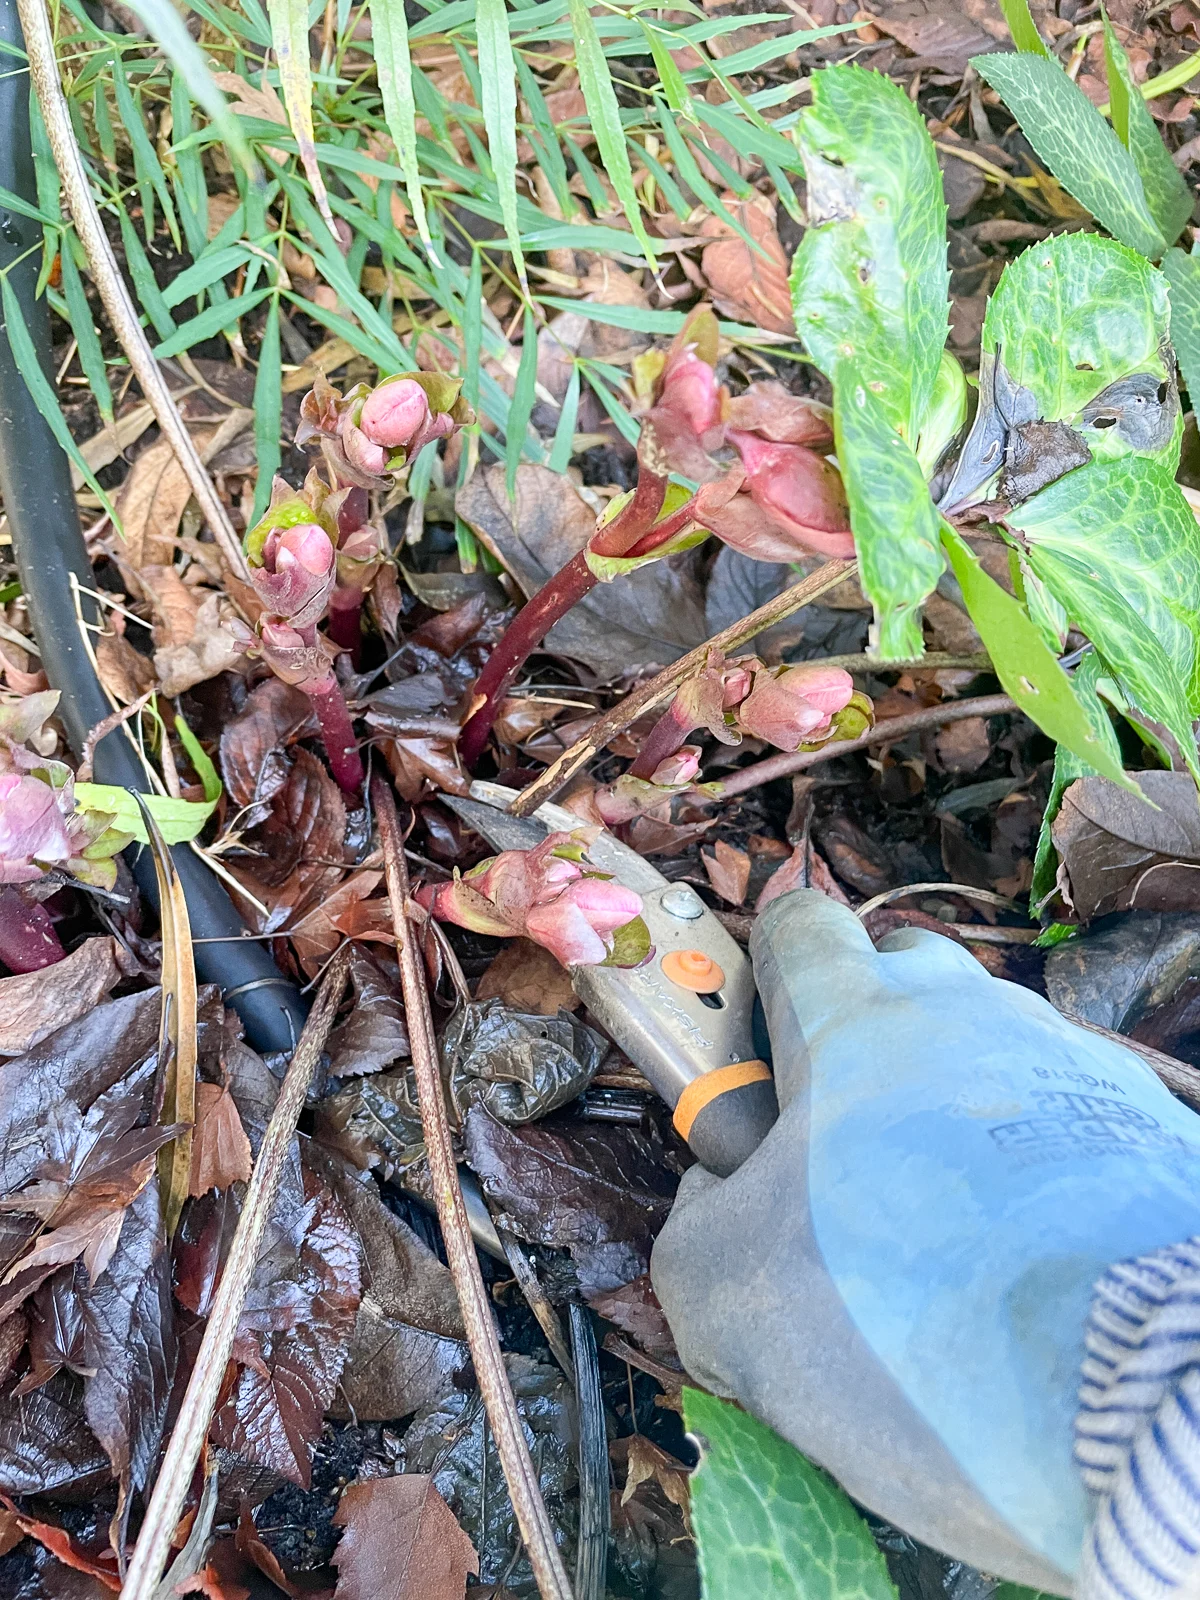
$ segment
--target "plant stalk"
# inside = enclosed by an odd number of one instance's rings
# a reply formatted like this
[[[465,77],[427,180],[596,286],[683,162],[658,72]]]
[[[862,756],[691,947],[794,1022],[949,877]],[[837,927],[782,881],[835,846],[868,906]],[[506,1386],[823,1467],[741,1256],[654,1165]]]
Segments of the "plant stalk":
[[[314,710],[333,776],[345,794],[357,802],[361,801],[365,778],[365,772],[359,752],[349,711],[341,687],[331,675],[331,688],[323,692],[309,691],[309,698]]]
[[[409,915],[410,900],[408,872],[395,802],[390,788],[377,776],[371,784],[371,797],[379,827],[423,1129],[438,1218],[489,1425],[494,1436],[512,1503],[542,1600],[571,1600],[571,1587],[558,1550],[500,1350],[489,1298],[481,1277],[459,1181],[446,1112],[424,965]]]
[[[335,588],[330,598],[328,613],[328,633],[332,641],[348,652],[352,666],[357,673],[361,667],[362,631],[361,619],[363,600],[362,591],[348,588]]]

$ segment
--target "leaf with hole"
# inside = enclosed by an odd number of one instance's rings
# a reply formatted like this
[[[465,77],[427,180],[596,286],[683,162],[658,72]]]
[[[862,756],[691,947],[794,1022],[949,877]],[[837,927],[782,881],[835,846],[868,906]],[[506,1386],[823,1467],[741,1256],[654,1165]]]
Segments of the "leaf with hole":
[[[915,446],[932,398],[948,330],[946,211],[937,154],[920,114],[903,90],[876,72],[840,65],[813,74],[813,105],[798,125],[798,139],[808,179],[809,226],[795,255],[791,283],[797,328],[815,362],[831,379],[842,362],[875,397],[890,426]]]

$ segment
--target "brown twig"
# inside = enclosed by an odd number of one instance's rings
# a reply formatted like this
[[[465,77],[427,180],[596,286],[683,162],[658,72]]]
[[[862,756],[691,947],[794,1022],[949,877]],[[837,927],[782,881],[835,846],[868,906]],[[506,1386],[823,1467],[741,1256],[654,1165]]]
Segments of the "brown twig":
[[[400,825],[392,792],[378,776],[369,786],[380,835],[397,948],[413,1066],[436,1208],[477,1378],[519,1526],[542,1600],[571,1600],[571,1588],[557,1548],[504,1364],[462,1197],[442,1092],[436,1043],[423,963],[409,918],[409,882]]]
[[[60,78],[45,0],[16,0],[32,79],[74,224],[105,311],[163,433],[170,442],[200,508],[234,576],[248,582],[248,573],[238,537],[163,378],[130,298],[106,234],[77,147]]]
[[[536,781],[524,789],[511,808],[514,815],[527,816],[556,794],[593,756],[641,715],[671,695],[686,678],[703,668],[710,650],[733,650],[771,625],[787,617],[855,574],[858,565],[852,560],[825,562],[819,569],[737,623],[721,631],[630,694],[595,723],[585,736],[563,753]]]
[[[1018,710],[1008,695],[997,694],[941,703],[903,716],[886,719],[858,738],[832,742],[816,750],[779,754],[739,770],[720,783],[715,794],[701,792],[692,796],[693,801],[700,804],[717,802],[745,792],[768,782],[803,771],[824,761],[904,737],[910,733],[974,717],[987,717]]]
[[[150,1600],[164,1568],[230,1358],[239,1321],[293,1134],[345,986],[351,950],[348,945],[329,965],[287,1071],[260,1148],[196,1361],[155,1484],[121,1593],[121,1600]]]

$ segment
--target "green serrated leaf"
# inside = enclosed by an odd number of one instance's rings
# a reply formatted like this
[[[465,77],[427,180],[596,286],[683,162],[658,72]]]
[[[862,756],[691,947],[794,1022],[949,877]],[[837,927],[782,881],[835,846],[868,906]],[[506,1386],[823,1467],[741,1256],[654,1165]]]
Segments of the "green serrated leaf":
[[[1103,13],[1105,52],[1113,129],[1131,156],[1141,179],[1147,204],[1167,244],[1173,244],[1190,218],[1193,206],[1193,196],[1181,173],[1175,165],[1132,74],[1127,56],[1116,37],[1108,16]]]
[[[1119,757],[1098,733],[1087,711],[1073,691],[1072,683],[1022,607],[983,568],[964,540],[943,520],[941,538],[964,596],[966,607],[988,651],[1001,684],[1018,706],[1050,737],[1105,776],[1136,792],[1137,785],[1124,771]]]
[[[656,262],[653,246],[644,226],[633,180],[619,106],[595,20],[585,0],[568,0],[577,69],[592,128],[605,170],[647,260],[653,267]]]
[[[925,473],[912,448],[900,436],[873,385],[858,379],[857,367],[848,360],[834,368],[834,423],[836,450],[847,495],[863,590],[876,608],[872,652],[886,659],[917,659],[925,653],[919,610],[945,568],[939,540],[940,518],[931,500]]]
[[[963,425],[967,415],[967,385],[961,364],[949,350],[943,350],[933,393],[916,448],[917,458],[927,479],[931,478],[943,454]]]
[[[1043,55],[1050,55],[1038,32],[1032,17],[1027,0],[1000,0],[1001,8],[1014,43],[1019,51]]]
[[[1051,833],[1052,825],[1059,812],[1063,793],[1078,778],[1095,774],[1099,769],[1082,759],[1066,746],[1060,743],[1056,748],[1051,788],[1041,824],[1035,855],[1029,905],[1031,916],[1036,918],[1055,890],[1058,860]],[[1117,735],[1097,688],[1107,675],[1107,669],[1096,652],[1089,652],[1082,660],[1074,675],[1072,682],[1076,696],[1111,762],[1123,766]]]
[[[1170,335],[1194,409],[1200,402],[1200,257],[1186,252],[1179,248],[1172,248],[1162,260],[1161,268],[1170,285]]]
[[[117,829],[144,844],[150,843],[136,794],[119,786],[77,782],[73,788],[78,808],[112,816]],[[197,837],[214,809],[216,801],[192,802],[159,795],[143,795],[143,800],[168,844],[184,843]]]
[[[1079,424],[1079,416],[1086,404],[1118,379],[1145,371],[1165,380],[1170,376],[1164,348],[1169,328],[1168,284],[1163,275],[1132,249],[1094,234],[1077,233],[1051,238],[1031,247],[1006,267],[986,312],[982,340],[983,351],[1001,356],[1010,379],[1033,393],[1042,418]],[[1085,438],[1094,455],[1113,455],[1129,451],[1116,430],[1088,430]]]
[[[1160,259],[1168,244],[1149,206],[1141,177],[1132,157],[1110,125],[1055,60],[1040,55],[997,53],[973,58],[971,64],[1001,96],[1045,166],[1106,230],[1131,248],[1153,260]]]
[[[683,1389],[684,1426],[700,1443],[701,1461],[691,1478],[691,1505],[704,1600],[872,1600],[896,1600],[896,1590],[868,1527],[843,1491],[823,1472],[768,1427],[734,1405],[688,1386]]]
[[[508,242],[520,280],[525,283],[525,264],[521,246],[517,207],[516,73],[505,0],[478,0],[476,22],[483,114],[497,190]]]
[[[912,445],[917,441],[932,398],[948,329],[946,210],[936,152],[921,115],[902,89],[880,74],[852,66],[834,66],[812,75],[813,105],[799,121],[798,140],[807,175],[810,224],[797,251],[792,273],[792,295],[798,329],[816,364],[830,377],[841,362],[852,365],[859,382],[871,387],[892,427]]]
[[[1095,647],[1135,706],[1170,732],[1198,783],[1200,778],[1192,721],[1200,709],[1200,529],[1167,463],[1134,455],[1095,463],[1069,474],[1005,516],[1006,524],[1021,533],[1028,564]]]

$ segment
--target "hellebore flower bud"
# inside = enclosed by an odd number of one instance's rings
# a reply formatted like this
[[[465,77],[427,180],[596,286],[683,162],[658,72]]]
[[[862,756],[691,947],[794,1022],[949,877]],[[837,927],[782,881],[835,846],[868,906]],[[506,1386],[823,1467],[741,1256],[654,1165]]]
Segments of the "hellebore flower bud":
[[[68,862],[73,853],[56,793],[50,785],[35,777],[9,773],[0,776],[0,883],[22,883],[35,881],[43,876],[49,864]]]
[[[266,610],[300,628],[314,625],[324,613],[335,576],[333,544],[325,530],[316,523],[308,522],[270,530],[261,543],[258,566],[251,561],[251,581]]]
[[[713,367],[690,350],[668,360],[663,374],[661,395],[656,408],[669,411],[685,422],[692,432],[699,437],[718,425],[721,417],[720,385]]]
[[[389,451],[373,441],[351,421],[352,412],[348,411],[342,414],[339,432],[340,443],[348,461],[353,468],[369,477],[383,476],[388,470]]]
[[[602,963],[612,949],[614,933],[641,914],[640,896],[610,881],[585,876],[578,860],[583,848],[572,834],[556,832],[530,851],[505,851],[458,880],[418,890],[416,897],[436,918],[489,934],[523,934],[549,950],[565,965]]]
[[[698,746],[685,745],[658,763],[648,780],[626,773],[612,783],[597,788],[591,798],[596,812],[608,826],[614,826],[642,816],[656,817],[664,821],[670,820],[670,802],[675,795],[690,787],[699,774],[701,752]]]
[[[851,675],[842,669],[800,665],[785,669],[776,676],[766,670],[755,673],[753,690],[737,709],[737,721],[745,733],[761,738],[785,751],[795,751],[804,743],[818,740],[832,732],[834,716],[849,704],[855,692]]]
[[[839,473],[823,457],[799,445],[769,442],[751,434],[729,429],[727,437],[739,450],[746,475],[746,486],[753,501],[779,529],[791,537],[799,548],[831,557],[849,558],[854,552],[847,502]]]
[[[407,447],[429,419],[429,406],[423,387],[409,377],[399,377],[380,384],[364,402],[358,420],[358,427],[371,444],[390,450]]]

